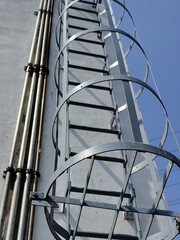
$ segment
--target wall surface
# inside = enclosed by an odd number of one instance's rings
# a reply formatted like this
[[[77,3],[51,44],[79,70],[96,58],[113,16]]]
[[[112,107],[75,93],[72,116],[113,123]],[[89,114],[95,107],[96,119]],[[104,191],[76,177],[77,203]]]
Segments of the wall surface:
[[[1,174],[8,166],[9,160],[13,139],[18,113],[24,81],[25,75],[24,66],[28,65],[28,60],[35,26],[36,18],[33,13],[38,10],[39,2],[35,0],[29,1],[23,1],[19,0],[15,1],[6,1],[2,0],[0,3],[1,12],[0,10],[0,80],[1,84],[0,93],[0,157],[0,164]],[[3,189],[3,185],[4,181],[2,179],[0,182],[0,198],[1,200]]]

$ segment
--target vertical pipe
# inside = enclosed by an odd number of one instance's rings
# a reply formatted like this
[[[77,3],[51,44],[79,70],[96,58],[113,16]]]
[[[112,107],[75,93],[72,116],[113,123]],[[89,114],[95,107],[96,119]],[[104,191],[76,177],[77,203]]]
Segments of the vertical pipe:
[[[35,93],[36,83],[37,85],[38,70],[36,68],[34,72],[33,74],[30,92],[29,96],[29,100],[27,110],[24,128],[20,152],[18,165],[18,169],[23,169],[24,167],[26,149],[29,131],[31,117],[32,115],[33,106]],[[13,238],[15,224],[17,209],[20,193],[20,189],[22,182],[22,171],[18,171],[16,175],[15,187],[14,188],[11,206],[8,225],[7,232],[6,240],[12,240]],[[42,39],[43,35],[45,18],[45,11],[47,7],[47,0],[45,0],[43,7],[42,20],[40,26],[40,31],[37,46],[37,48],[35,60],[35,67],[37,68],[39,64],[40,60],[42,43]]]
[[[47,46],[48,35],[50,8],[51,2],[52,1],[48,0],[47,11],[44,29],[43,42],[42,47],[42,51],[40,65],[43,69],[40,72],[40,74],[38,80],[38,85],[37,89],[35,106],[33,119],[33,123],[32,127],[30,144],[29,151],[27,166],[27,170],[32,170],[34,161],[34,153],[36,145],[36,139],[38,127],[39,117],[39,113],[41,104],[42,90],[44,79],[45,74],[44,71],[46,60],[47,50],[46,52]],[[26,176],[22,201],[21,211],[19,224],[18,235],[17,239],[19,240],[23,240],[24,238],[25,231],[26,225],[29,200],[29,195],[32,177],[32,172],[30,171],[26,171]]]
[[[19,111],[16,125],[11,153],[9,163],[9,167],[11,168],[13,167],[13,163],[15,156],[17,146],[21,123],[22,121],[23,111],[25,103],[25,98],[27,93],[28,83],[31,77],[31,75],[30,71],[27,71],[26,73],[24,85],[21,99]],[[4,222],[6,211],[6,207],[8,200],[9,190],[12,177],[13,173],[8,171],[6,175],[5,183],[4,188],[1,204],[0,211],[0,237],[1,237],[3,230]],[[36,51],[38,35],[39,33],[39,28],[41,20],[42,13],[42,9],[44,0],[41,0],[40,2],[38,15],[36,23],[34,35],[33,37],[31,49],[29,59],[29,63],[33,64]]]
[[[41,105],[41,111],[40,115],[39,126],[38,137],[36,154],[35,167],[35,172],[38,173],[39,169],[40,148],[41,144],[42,130],[44,109],[45,95],[46,91],[46,87],[47,75],[45,75],[43,89]],[[51,35],[52,19],[52,15],[54,4],[54,0],[51,1],[50,14],[48,33],[48,39],[46,61],[45,65],[48,67],[49,58],[49,54]],[[34,218],[35,210],[35,206],[33,205],[31,205],[29,221],[28,235],[27,239],[30,240],[32,239],[33,232]],[[37,191],[38,175],[39,174],[35,174],[34,177],[33,188],[33,192]]]
[[[34,161],[34,153],[36,145],[36,139],[38,127],[39,117],[39,113],[41,104],[42,90],[44,79],[45,74],[44,70],[46,61],[47,50],[46,52],[47,46],[49,24],[50,8],[51,2],[52,1],[48,0],[47,8],[47,12],[45,22],[43,40],[42,46],[42,50],[40,64],[40,69],[42,66],[38,80],[38,84],[36,96],[35,106],[33,120],[30,143],[28,159],[27,166],[27,170],[32,170]],[[22,201],[21,211],[19,224],[18,235],[17,239],[19,240],[23,240],[24,238],[26,226],[27,217],[29,200],[29,195],[32,177],[31,171],[26,171],[26,176]]]

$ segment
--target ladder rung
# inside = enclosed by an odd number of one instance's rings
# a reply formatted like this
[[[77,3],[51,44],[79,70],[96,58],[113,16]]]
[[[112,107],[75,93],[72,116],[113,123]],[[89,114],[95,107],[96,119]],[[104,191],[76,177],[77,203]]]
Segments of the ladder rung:
[[[112,90],[112,88],[101,86],[95,85],[91,85],[87,87],[89,88],[101,90],[107,91],[111,92]],[[71,81],[69,81],[69,84],[75,86],[79,85],[80,83],[75,82]]]
[[[87,56],[101,58],[106,59],[106,56],[98,54],[86,52],[77,50],[69,49],[69,52],[75,54],[86,55]]]
[[[87,30],[87,28],[74,25],[69,24],[69,26],[68,24],[69,28],[81,30]]]
[[[108,239],[108,237],[109,233],[92,232],[87,232],[77,231],[75,235],[76,236],[82,237],[97,238],[104,239]],[[139,239],[138,236],[133,235],[121,234],[112,234],[112,235],[111,239],[115,239],[128,240],[137,240]],[[74,231],[72,229],[71,234],[72,236],[74,232]]]
[[[80,125],[70,124],[69,127],[74,129],[81,130],[89,131],[98,132],[104,133],[115,134],[119,135],[119,131],[115,130],[100,128],[86,126]]]
[[[68,65],[69,67],[70,68],[82,70],[96,72],[107,74],[108,74],[108,71],[103,69],[91,68],[77,65],[71,64]]]
[[[69,14],[69,16],[67,17],[74,19],[76,19],[84,21],[96,23],[100,24],[100,20],[91,19],[87,18],[83,18],[83,17],[76,16]]]
[[[111,157],[107,156],[95,155],[94,158],[96,160],[100,160],[109,162],[122,163],[124,164],[125,162],[126,161],[122,158]],[[72,152],[71,151],[70,156],[73,156],[77,154],[78,153]],[[89,158],[91,158],[90,156]]]
[[[88,194],[92,194],[106,196],[119,197],[121,196],[121,192],[112,191],[108,191],[96,189],[87,189],[86,192]],[[71,186],[70,191],[73,192],[82,193],[84,190],[84,188],[82,188]],[[132,197],[131,194],[127,193],[125,193],[124,196],[126,198],[130,198]]]
[[[99,12],[95,11],[89,9],[76,7],[75,6],[71,6],[70,9],[74,9],[77,10],[91,13],[99,15],[98,14],[98,13]]]
[[[79,106],[93,108],[104,110],[113,111],[114,113],[115,109],[112,107],[111,107],[99,105],[86,103],[73,101],[69,101],[69,104]]]
[[[81,0],[80,3],[90,4],[91,5],[96,6],[96,3],[94,2],[89,1]]]
[[[103,42],[97,41],[86,39],[81,38],[77,38],[73,40],[89,43],[92,44],[94,44],[104,46],[105,43]],[[70,37],[70,36],[69,35],[69,37]]]

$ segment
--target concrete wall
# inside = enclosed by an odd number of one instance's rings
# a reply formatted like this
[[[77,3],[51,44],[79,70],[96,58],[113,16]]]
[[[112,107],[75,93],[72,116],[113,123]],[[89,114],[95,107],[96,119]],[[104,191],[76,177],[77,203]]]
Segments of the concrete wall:
[[[33,36],[36,19],[36,16],[34,16],[33,12],[38,10],[39,6],[39,2],[35,0],[31,1],[20,1],[22,0],[12,1],[10,0],[6,1],[2,0],[0,3],[1,12],[0,10],[0,67],[1,71],[0,78],[1,85],[0,92],[0,157],[0,164],[1,174],[8,166],[9,160],[15,128],[24,81],[25,75],[24,66],[28,64],[28,60]],[[1,200],[3,189],[3,178],[0,182],[0,198]]]

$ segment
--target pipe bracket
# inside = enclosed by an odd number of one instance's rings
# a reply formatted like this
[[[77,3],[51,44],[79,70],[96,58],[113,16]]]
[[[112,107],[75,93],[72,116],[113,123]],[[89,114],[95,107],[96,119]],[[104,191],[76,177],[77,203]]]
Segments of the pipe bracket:
[[[37,64],[35,64],[33,69],[35,73],[39,73],[40,66]]]
[[[34,70],[33,65],[32,63],[28,63],[28,65],[26,66],[24,66],[24,70],[27,72],[30,72],[31,76],[32,75]]]
[[[13,167],[7,167],[6,170],[3,171],[3,178],[5,178],[7,173],[8,172],[12,173],[14,176],[15,178],[15,171]]]
[[[41,175],[39,171],[34,171],[34,176],[37,176],[39,179],[41,176]]]
[[[26,174],[30,174],[33,179],[36,175],[38,178],[40,178],[40,172],[39,171],[35,171],[32,169],[26,169]]]
[[[49,70],[47,66],[43,65],[41,65],[39,69],[39,75],[47,76],[49,74]]]
[[[49,10],[47,10],[46,13],[52,16],[53,16],[53,11]]]

